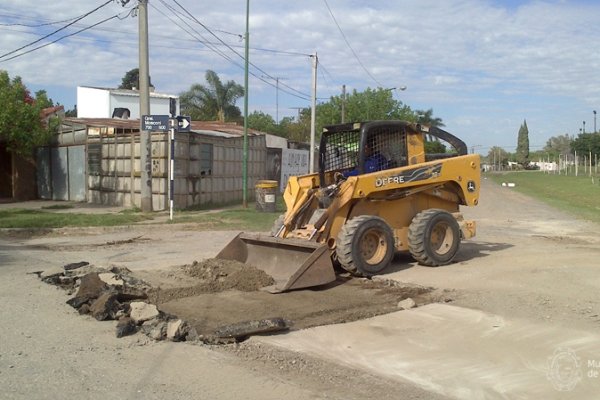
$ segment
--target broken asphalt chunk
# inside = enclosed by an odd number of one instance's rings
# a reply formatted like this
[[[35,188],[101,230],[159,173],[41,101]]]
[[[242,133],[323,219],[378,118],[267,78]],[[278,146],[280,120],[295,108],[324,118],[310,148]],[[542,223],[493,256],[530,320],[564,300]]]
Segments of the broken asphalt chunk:
[[[289,329],[288,323],[283,318],[274,318],[258,320],[246,321],[232,324],[220,327],[215,331],[215,336],[222,338],[241,338],[257,334],[266,333],[270,333]]]
[[[123,317],[119,319],[116,328],[116,337],[119,338],[133,334],[137,332],[137,327],[134,321],[129,317]]]
[[[80,262],[72,263],[64,265],[64,270],[67,271],[76,269],[89,265],[89,262],[83,261]]]

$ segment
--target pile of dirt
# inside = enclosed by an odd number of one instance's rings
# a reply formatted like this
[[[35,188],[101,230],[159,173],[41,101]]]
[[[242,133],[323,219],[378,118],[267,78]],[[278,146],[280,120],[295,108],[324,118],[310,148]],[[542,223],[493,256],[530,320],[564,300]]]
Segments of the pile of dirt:
[[[206,283],[212,292],[217,292],[230,289],[234,289],[246,292],[258,290],[262,287],[268,286],[274,284],[274,279],[263,271],[251,266],[232,260],[215,259],[213,258],[199,262],[195,262],[190,265],[183,266],[184,273],[192,277],[197,278]]]
[[[433,288],[397,282],[378,277],[370,279],[339,275],[335,281],[323,286],[277,294],[272,294],[259,289],[274,284],[273,278],[260,269],[231,260],[207,259],[201,262],[175,266],[165,269],[153,269],[132,271],[124,267],[112,266],[108,269],[90,265],[86,262],[71,263],[51,271],[39,272],[44,281],[65,288],[69,294],[78,293],[67,302],[80,312],[101,320],[118,320],[117,337],[141,331],[155,340],[200,340],[206,343],[227,343],[260,333],[302,329],[323,325],[349,322],[439,301],[451,301],[450,293],[437,291]],[[140,306],[153,312],[150,317],[140,319],[137,310]]]
[[[176,279],[178,275],[182,274],[191,279],[185,280],[193,285],[183,287],[164,288],[159,285],[148,292],[150,300],[157,304],[202,294],[215,293],[231,290],[235,290],[243,292],[251,292],[256,291],[263,287],[274,284],[274,279],[263,271],[256,268],[236,261],[210,258],[200,262],[195,262],[178,267],[169,274],[171,278]]]

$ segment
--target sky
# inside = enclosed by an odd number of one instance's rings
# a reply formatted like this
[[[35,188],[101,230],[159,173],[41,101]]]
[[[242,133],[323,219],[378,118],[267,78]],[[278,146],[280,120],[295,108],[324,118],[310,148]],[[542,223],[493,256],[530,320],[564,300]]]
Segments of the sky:
[[[394,98],[415,109],[433,109],[434,116],[443,119],[445,129],[463,139],[471,150],[485,155],[493,145],[515,152],[519,127],[527,121],[531,151],[541,150],[550,137],[566,134],[577,135],[585,126],[586,133],[594,130],[594,110],[600,110],[600,0],[306,0],[302,1],[250,0],[249,15],[250,74],[249,79],[249,112],[262,111],[275,117],[296,116],[298,107],[310,107],[313,54],[318,54],[317,97],[319,102],[340,94],[344,84],[348,91],[378,88],[407,88],[392,91]],[[0,67],[12,77],[20,76],[32,93],[43,88],[53,100],[70,109],[76,102],[76,86],[117,87],[128,70],[138,67],[138,19],[134,14],[136,1],[106,0],[43,2],[31,0],[2,0],[0,15]],[[157,92],[177,95],[196,83],[204,84],[206,70],[214,70],[223,81],[233,80],[244,85],[244,33],[246,29],[246,0],[149,0],[150,75]],[[66,35],[70,36],[38,49],[22,54]],[[71,21],[88,13],[91,13],[68,27]],[[43,37],[65,26],[55,35]],[[243,110],[243,98],[236,104]],[[93,28],[77,32],[100,22]]]

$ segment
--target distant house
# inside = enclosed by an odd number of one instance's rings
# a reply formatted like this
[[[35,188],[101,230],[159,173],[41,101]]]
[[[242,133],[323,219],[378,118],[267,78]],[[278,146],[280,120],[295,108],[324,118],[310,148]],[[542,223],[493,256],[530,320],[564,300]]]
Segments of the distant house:
[[[82,86],[77,86],[77,118],[109,118],[132,119],[140,119],[139,90],[117,89]],[[178,96],[174,95],[150,92],[150,114],[157,115],[169,115],[173,105],[175,107],[175,115],[179,115],[179,100]]]

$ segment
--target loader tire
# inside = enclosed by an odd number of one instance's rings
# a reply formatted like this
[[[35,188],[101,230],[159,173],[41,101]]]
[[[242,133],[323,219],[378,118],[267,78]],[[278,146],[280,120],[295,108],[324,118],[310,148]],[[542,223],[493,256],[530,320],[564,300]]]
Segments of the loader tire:
[[[409,227],[408,238],[408,244],[409,250],[414,259],[424,266],[439,266],[448,264],[452,261],[458,250],[460,242],[460,229],[456,220],[451,214],[446,211],[438,209],[430,209],[417,214],[413,219]]]
[[[390,264],[395,252],[395,248],[393,232],[387,223],[381,218],[375,216],[363,215],[350,219],[342,228],[338,236],[336,248],[337,259],[342,267],[347,271],[355,275],[368,277],[376,274],[382,271]]]
[[[285,214],[281,214],[274,222],[270,232],[271,237],[275,237],[281,228],[284,224],[285,216]]]

